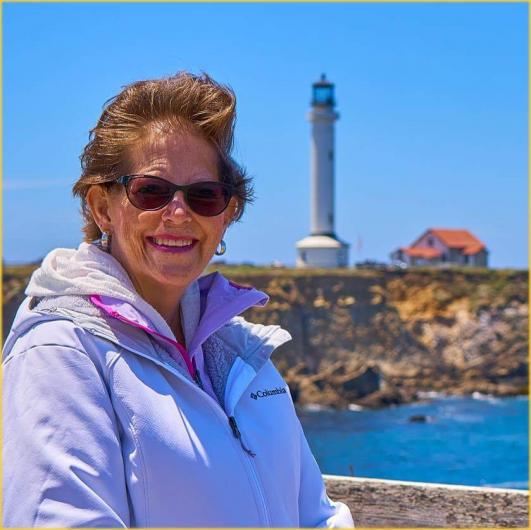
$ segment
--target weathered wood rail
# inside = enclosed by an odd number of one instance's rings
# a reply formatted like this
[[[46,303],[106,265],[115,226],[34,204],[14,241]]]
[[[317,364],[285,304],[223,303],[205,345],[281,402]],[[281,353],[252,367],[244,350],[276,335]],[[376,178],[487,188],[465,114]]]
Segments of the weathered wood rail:
[[[529,492],[521,490],[460,486],[362,478],[324,475],[329,496],[333,499],[345,502],[352,511],[356,527],[433,528],[439,527],[462,528],[489,527],[528,528],[529,500]]]

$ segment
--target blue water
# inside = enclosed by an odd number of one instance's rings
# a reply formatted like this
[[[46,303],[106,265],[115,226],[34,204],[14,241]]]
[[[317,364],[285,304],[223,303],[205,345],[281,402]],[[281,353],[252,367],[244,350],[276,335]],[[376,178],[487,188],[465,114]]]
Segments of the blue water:
[[[528,397],[502,398],[479,397],[482,399],[455,397],[437,398],[429,401],[378,410],[344,411],[320,410],[299,410],[299,415],[309,443],[323,473],[361,477],[493,487],[528,489],[529,482],[528,461]],[[411,416],[420,414],[431,417],[427,423],[414,423],[407,421]]]

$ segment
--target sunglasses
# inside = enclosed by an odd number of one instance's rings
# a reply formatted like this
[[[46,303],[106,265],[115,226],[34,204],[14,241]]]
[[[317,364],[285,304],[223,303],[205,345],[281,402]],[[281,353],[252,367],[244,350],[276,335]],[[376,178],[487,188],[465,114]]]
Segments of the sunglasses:
[[[226,209],[234,192],[230,185],[216,181],[204,181],[182,186],[174,184],[162,178],[148,175],[127,175],[119,178],[115,181],[124,185],[128,199],[137,209],[152,211],[161,209],[170,203],[177,191],[183,191],[185,202],[192,211],[201,216],[210,217],[218,215]]]

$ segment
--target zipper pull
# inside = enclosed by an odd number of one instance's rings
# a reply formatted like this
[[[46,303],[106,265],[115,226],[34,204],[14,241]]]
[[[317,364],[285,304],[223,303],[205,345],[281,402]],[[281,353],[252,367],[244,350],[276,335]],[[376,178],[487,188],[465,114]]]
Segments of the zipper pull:
[[[232,416],[228,418],[230,427],[235,438],[239,440],[240,444],[244,451],[252,457],[256,457],[256,454],[245,446],[242,439],[241,434],[238,428],[235,418]]]

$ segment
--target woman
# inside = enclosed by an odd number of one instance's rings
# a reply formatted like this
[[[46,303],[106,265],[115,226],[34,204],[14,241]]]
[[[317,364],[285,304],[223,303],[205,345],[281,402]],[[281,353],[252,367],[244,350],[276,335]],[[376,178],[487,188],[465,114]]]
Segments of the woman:
[[[77,250],[58,249],[51,252],[32,276],[4,349],[4,525],[22,527],[172,527],[351,526],[352,520],[347,506],[328,500],[319,471],[297,419],[287,387],[269,359],[274,349],[291,338],[279,327],[250,324],[238,315],[249,307],[267,303],[266,294],[230,282],[218,273],[200,277],[214,253],[224,253],[223,235],[230,224],[240,218],[251,195],[249,179],[231,157],[235,111],[234,94],[208,77],[182,73],[167,79],[133,83],[108,102],[82,156],[82,174],[73,191],[81,198],[85,239]]]

